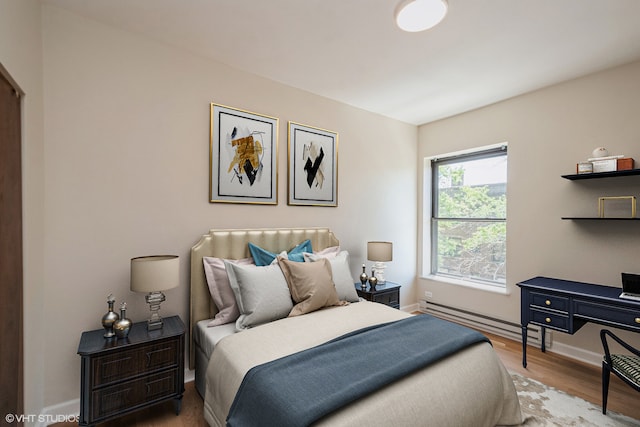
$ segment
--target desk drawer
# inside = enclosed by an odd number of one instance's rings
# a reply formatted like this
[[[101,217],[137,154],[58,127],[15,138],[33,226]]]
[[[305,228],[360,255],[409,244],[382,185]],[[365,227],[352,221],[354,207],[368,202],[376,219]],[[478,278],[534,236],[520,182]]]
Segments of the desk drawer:
[[[532,309],[530,312],[531,316],[531,322],[547,327],[563,331],[569,333],[569,320],[568,316],[551,312]]]
[[[558,311],[568,313],[569,309],[569,298],[554,295],[532,292],[531,293],[530,305]]]
[[[633,330],[640,331],[640,310],[634,310],[597,303],[578,300],[574,300],[575,311],[575,315],[587,319],[605,319],[612,325],[619,325],[624,328]]]

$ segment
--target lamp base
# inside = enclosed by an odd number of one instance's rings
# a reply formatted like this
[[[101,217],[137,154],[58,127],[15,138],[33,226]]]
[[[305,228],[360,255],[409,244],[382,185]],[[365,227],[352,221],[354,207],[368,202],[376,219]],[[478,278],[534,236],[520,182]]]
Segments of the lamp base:
[[[147,327],[148,331],[154,330],[158,330],[163,328],[163,322],[162,318],[159,318],[155,320],[150,318],[147,322]]]
[[[163,320],[158,314],[161,304],[166,298],[162,292],[156,291],[154,292],[150,292],[145,298],[146,302],[150,305],[151,316],[147,323],[147,327],[148,331],[162,329],[163,325]]]
[[[376,261],[373,267],[375,272],[375,276],[377,280],[377,284],[380,285],[385,284],[386,280],[385,279],[384,271],[386,267],[386,265],[384,262]]]

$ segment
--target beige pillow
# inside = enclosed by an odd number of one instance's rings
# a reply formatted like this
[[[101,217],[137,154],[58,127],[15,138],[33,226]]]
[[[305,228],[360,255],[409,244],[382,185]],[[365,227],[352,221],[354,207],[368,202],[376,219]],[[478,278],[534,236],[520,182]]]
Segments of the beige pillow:
[[[339,299],[351,302],[359,302],[359,297],[354,286],[354,281],[351,275],[349,263],[349,255],[347,251],[342,251],[338,253],[333,253],[323,254],[319,252],[311,254],[307,253],[304,254],[305,262],[314,262],[321,258],[325,258],[329,260],[332,270],[332,277]]]
[[[339,305],[344,305],[349,303],[339,300],[332,277],[331,263],[326,259],[322,259],[315,262],[305,263],[290,261],[283,257],[278,257],[278,262],[284,275],[293,300],[295,304],[289,314],[290,317],[312,312],[324,307]]]

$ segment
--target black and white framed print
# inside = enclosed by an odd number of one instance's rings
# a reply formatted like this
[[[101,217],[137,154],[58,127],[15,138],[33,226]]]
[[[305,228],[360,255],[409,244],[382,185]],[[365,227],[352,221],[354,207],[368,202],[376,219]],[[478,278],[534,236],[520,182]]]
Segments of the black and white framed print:
[[[289,121],[288,126],[288,205],[328,206],[337,207],[337,195],[338,185],[337,181],[338,155],[338,134],[328,130],[301,124]]]

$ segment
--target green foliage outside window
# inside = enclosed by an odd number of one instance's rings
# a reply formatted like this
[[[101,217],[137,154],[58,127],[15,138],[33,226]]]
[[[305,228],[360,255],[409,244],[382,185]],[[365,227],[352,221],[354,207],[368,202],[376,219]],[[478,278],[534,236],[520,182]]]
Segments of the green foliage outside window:
[[[438,166],[438,193],[435,231],[437,236],[435,273],[470,279],[504,284],[506,280],[505,264],[506,260],[506,183],[475,185],[464,185],[464,168],[458,164]]]

